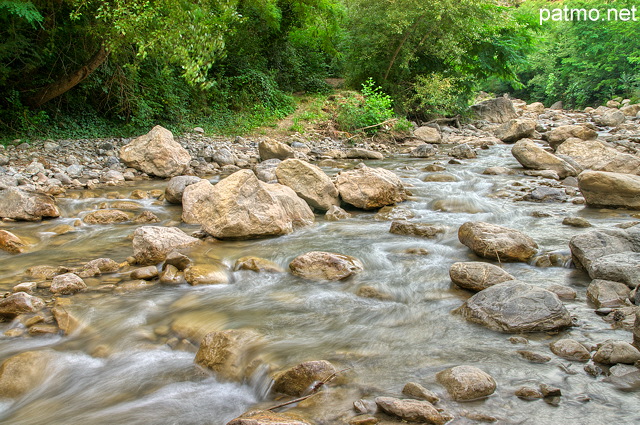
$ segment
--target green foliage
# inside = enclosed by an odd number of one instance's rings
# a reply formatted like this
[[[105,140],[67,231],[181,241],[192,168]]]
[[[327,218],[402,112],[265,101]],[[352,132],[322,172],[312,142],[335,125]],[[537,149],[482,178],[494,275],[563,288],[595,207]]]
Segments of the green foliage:
[[[43,21],[43,17],[33,4],[31,1],[7,0],[0,0],[0,19],[6,19],[10,14],[25,20],[28,23],[34,28]]]
[[[368,78],[362,85],[362,95],[354,93],[338,104],[338,109],[335,120],[341,130],[352,132],[364,130],[369,134],[375,134],[379,129],[379,127],[370,127],[384,122],[394,116],[391,97],[383,92],[381,87],[376,86],[372,78]]]
[[[413,87],[413,95],[408,99],[404,109],[413,117],[426,121],[433,119],[439,116],[454,115],[464,108],[470,100],[466,88],[465,82],[453,77],[445,77],[441,74],[436,73],[417,77]]]

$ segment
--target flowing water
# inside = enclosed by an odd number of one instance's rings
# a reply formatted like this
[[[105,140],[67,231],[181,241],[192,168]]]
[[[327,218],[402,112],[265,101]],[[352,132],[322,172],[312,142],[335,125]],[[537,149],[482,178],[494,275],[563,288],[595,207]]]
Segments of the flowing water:
[[[269,340],[263,356],[280,369],[308,360],[326,359],[347,370],[348,385],[330,387],[298,410],[322,423],[342,423],[351,403],[361,397],[398,396],[406,381],[415,381],[443,395],[443,390],[435,381],[436,372],[460,364],[476,365],[492,375],[498,383],[497,392],[486,400],[460,404],[445,400],[445,407],[452,412],[470,411],[494,415],[504,424],[567,424],[640,423],[637,393],[623,391],[582,371],[582,364],[571,363],[550,354],[547,344],[561,337],[572,337],[588,345],[611,339],[631,340],[630,332],[612,329],[586,304],[587,275],[568,266],[540,268],[529,264],[504,263],[504,268],[519,279],[545,287],[554,284],[569,285],[578,292],[577,300],[564,302],[579,325],[558,335],[529,334],[530,345],[513,345],[508,335],[492,331],[451,314],[471,293],[452,287],[447,271],[453,262],[479,259],[457,241],[457,228],[466,221],[487,221],[518,229],[536,239],[542,253],[554,252],[567,259],[569,237],[588,230],[561,225],[563,217],[578,214],[600,228],[634,220],[627,211],[599,210],[569,203],[531,203],[490,196],[504,190],[542,184],[543,180],[522,176],[488,176],[480,173],[488,166],[517,167],[508,146],[494,146],[462,165],[446,165],[446,173],[456,177],[452,182],[423,182],[430,173],[421,169],[434,161],[401,157],[368,163],[395,171],[410,188],[412,195],[402,206],[415,214],[413,220],[444,226],[448,231],[433,240],[389,234],[390,221],[378,220],[375,212],[355,212],[351,219],[331,223],[319,215],[314,225],[280,238],[208,243],[188,254],[195,262],[220,261],[231,267],[237,258],[248,255],[268,258],[285,268],[295,256],[315,249],[352,255],[362,260],[366,271],[346,281],[323,283],[305,281],[287,273],[233,272],[231,284],[194,287],[157,285],[144,291],[115,294],[97,289],[99,285],[127,280],[118,274],[85,280],[92,290],[73,296],[73,311],[90,329],[77,335],[10,338],[1,333],[17,324],[0,322],[0,360],[28,350],[53,350],[55,358],[44,372],[44,383],[17,400],[0,400],[0,424],[223,424],[254,406],[273,405],[266,397],[269,381],[264,372],[245,384],[222,382],[193,366],[195,346],[173,339],[170,327],[178,320],[194,320],[216,329],[251,328]],[[7,290],[25,280],[24,269],[37,264],[76,266],[95,258],[108,257],[120,262],[132,254],[130,238],[136,224],[83,225],[61,236],[51,231],[60,224],[71,224],[115,195],[103,190],[58,200],[65,218],[39,223],[8,223],[1,227],[26,237],[36,245],[27,253],[17,256],[0,254],[0,290]],[[541,401],[525,402],[512,395],[522,385],[537,387],[541,382],[559,387],[564,394],[558,407]],[[177,225],[181,209],[153,199],[135,200],[162,219],[160,225]],[[551,355],[550,363],[534,365],[515,353],[521,348]],[[112,190],[125,197],[134,189],[163,189],[166,183],[149,181]],[[357,297],[356,290],[366,284],[390,296],[390,300]],[[456,205],[456,212],[436,210],[441,199]],[[406,253],[411,249],[425,249],[428,255]],[[178,225],[188,233],[199,229],[195,226]],[[548,217],[534,217],[533,211],[546,211]],[[476,423],[460,417],[453,423]],[[325,168],[330,175],[339,169]]]

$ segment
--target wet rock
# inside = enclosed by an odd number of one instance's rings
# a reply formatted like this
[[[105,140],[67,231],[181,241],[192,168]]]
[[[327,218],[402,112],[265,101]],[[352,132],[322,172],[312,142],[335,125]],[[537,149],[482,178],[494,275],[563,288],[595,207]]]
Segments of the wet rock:
[[[374,416],[368,415],[364,414],[366,415],[360,415],[350,419],[348,423],[350,424],[348,425],[376,425],[379,421],[379,419]]]
[[[200,366],[212,370],[219,377],[226,380],[240,381],[246,377],[247,368],[254,359],[258,349],[262,344],[261,337],[255,332],[249,330],[237,329],[212,332],[206,335],[201,342],[195,358],[195,363]]]
[[[461,213],[474,214],[479,213],[485,211],[474,202],[468,199],[452,198],[448,198],[446,199],[439,199],[435,200],[431,203],[430,208],[435,211],[439,211],[455,213]]]
[[[572,326],[571,316],[557,296],[549,291],[517,280],[513,280],[492,286],[477,293],[465,302],[457,311],[469,321],[481,324],[495,330],[512,333],[537,332],[552,331]]]
[[[471,110],[472,110],[477,119],[484,120],[495,123],[504,123],[519,116],[515,109],[511,100],[503,97],[498,97],[498,98],[487,100],[471,106]]]
[[[0,250],[3,250],[12,254],[18,254],[23,252],[27,244],[24,241],[14,234],[8,231],[4,230],[0,230]]]
[[[59,217],[60,213],[56,205],[55,199],[51,196],[40,193],[28,192],[12,187],[4,189],[0,189],[0,218],[8,218],[16,220],[33,221],[38,221],[44,218],[52,218]]]
[[[431,225],[424,223],[411,222],[404,220],[396,220],[392,222],[389,232],[394,234],[430,238],[434,238],[441,234],[445,233],[446,229],[444,227]]]
[[[132,167],[145,173],[159,177],[170,177],[180,175],[188,168],[191,158],[188,152],[178,143],[174,140],[173,135],[170,131],[160,126],[155,126],[150,132],[135,139],[120,149],[120,158],[128,167]]]
[[[159,276],[158,269],[154,266],[148,266],[136,269],[131,272],[130,276],[132,279],[136,279],[151,280]]]
[[[431,174],[426,176],[423,180],[423,181],[428,182],[454,182],[458,181],[458,178],[453,175],[444,173],[437,173],[435,174]]]
[[[449,152],[449,155],[455,158],[460,159],[473,159],[478,157],[474,149],[465,143],[454,146]]]
[[[587,289],[587,299],[592,302],[596,308],[607,307],[621,307],[626,305],[626,301],[629,297],[630,289],[625,284],[608,280],[594,279]]]
[[[526,195],[523,199],[527,201],[538,202],[562,202],[566,201],[568,197],[564,189],[548,187],[536,187],[532,192]]]
[[[375,401],[365,399],[356,400],[353,404],[353,407],[356,413],[363,414],[368,413],[372,414],[377,412],[378,407]]]
[[[505,167],[496,166],[494,167],[489,167],[485,169],[482,173],[482,174],[487,175],[511,175],[516,174],[516,171]]]
[[[452,264],[449,270],[449,275],[453,283],[462,288],[478,292],[496,284],[515,279],[514,277],[503,269],[493,264],[482,262],[457,262]]]
[[[134,217],[132,221],[137,224],[145,224],[156,223],[160,222],[160,220],[156,215],[149,211],[144,211]]]
[[[599,347],[593,358],[595,362],[603,364],[611,365],[619,363],[630,364],[634,364],[635,362],[640,360],[640,351],[632,345],[624,341],[612,340],[608,340]]]
[[[327,379],[338,371],[330,362],[323,360],[317,361],[310,361],[304,362],[275,375],[274,378],[273,391],[289,395],[296,397],[300,396],[314,384]]]
[[[0,317],[12,319],[21,314],[28,313],[34,313],[44,308],[45,302],[40,298],[28,294],[24,292],[18,292],[8,296],[5,298],[0,298]]]
[[[574,361],[585,362],[589,361],[591,357],[589,350],[582,344],[572,339],[565,338],[556,341],[550,344],[550,348],[553,353],[558,356],[565,359]]]
[[[67,295],[76,293],[85,290],[87,286],[82,278],[73,273],[66,273],[54,277],[50,289],[50,291],[55,294]]]
[[[544,384],[540,384],[540,391],[543,396],[543,397],[547,398],[548,397],[558,397],[562,395],[561,389],[547,384],[542,383]]]
[[[229,282],[229,276],[225,267],[222,264],[210,263],[208,264],[193,265],[184,270],[184,277],[187,282],[192,285],[228,284]]]
[[[354,159],[375,160],[382,160],[384,157],[382,153],[375,151],[359,148],[350,148],[345,153],[345,157],[348,159]]]
[[[551,357],[543,354],[534,352],[527,350],[519,350],[515,352],[521,356],[521,357],[530,362],[535,363],[540,363],[540,364],[549,362],[551,359]]]
[[[289,146],[285,144],[275,140],[271,139],[260,141],[258,145],[259,156],[261,161],[272,159],[277,159],[284,160],[288,158],[293,158],[295,154],[294,150]]]
[[[284,269],[277,264],[273,262],[263,258],[250,256],[245,256],[237,259],[234,266],[234,270],[250,270],[255,272],[259,272],[278,273],[284,272]]]
[[[430,403],[435,404],[440,401],[439,397],[433,392],[425,388],[421,385],[417,383],[412,382],[408,382],[403,388],[402,393],[407,396],[428,401]]]
[[[287,159],[279,164],[275,171],[279,183],[289,187],[301,198],[307,202],[310,207],[323,211],[327,211],[333,206],[339,206],[340,203],[338,191],[331,180],[319,167],[304,161],[297,159]]]
[[[434,156],[437,154],[437,150],[436,146],[428,143],[423,144],[418,146],[411,150],[409,156],[417,158],[429,158]],[[433,129],[436,131],[438,130]]]
[[[495,130],[495,136],[499,139],[506,143],[513,143],[519,140],[533,136],[536,128],[536,121],[529,119],[511,119],[503,124]]]
[[[28,276],[35,279],[52,279],[55,275],[63,273],[69,271],[67,268],[44,265],[37,266],[33,266],[28,268],[25,273]]]
[[[597,132],[593,129],[585,125],[564,125],[555,128],[545,134],[547,140],[550,146],[555,149],[556,148],[565,141],[571,138],[577,138],[581,140],[591,140],[597,138]]]
[[[610,228],[586,232],[572,237],[569,243],[574,264],[579,268],[584,269],[591,274],[594,262],[609,255],[615,254],[640,252],[640,229],[631,228],[627,229]]]
[[[18,398],[29,392],[43,382],[46,376],[45,371],[48,364],[53,358],[53,353],[49,351],[27,351],[8,358],[0,365],[0,398]]]
[[[381,291],[377,289],[372,286],[366,285],[362,285],[364,286],[359,287],[357,291],[356,290],[356,295],[363,298],[368,298],[381,300],[383,301],[392,300],[393,298],[392,296]]]
[[[572,288],[568,286],[564,285],[549,285],[546,289],[555,294],[562,300],[571,300],[576,299],[577,295],[576,291]]]
[[[19,292],[24,292],[30,294],[37,288],[37,282],[23,282],[14,286],[12,289],[14,293]]]
[[[175,204],[181,204],[184,191],[186,187],[199,182],[203,179],[195,176],[176,176],[171,178],[165,190],[165,200],[170,203]]]
[[[515,391],[515,394],[518,398],[529,401],[543,398],[543,395],[538,389],[529,387],[521,387]]]
[[[346,171],[341,171],[336,178],[336,186],[343,201],[358,208],[365,209],[373,209],[401,202],[407,199],[407,195],[404,186],[399,178],[393,172],[380,168],[373,168],[362,166],[362,167]]]
[[[547,151],[540,147],[533,141],[529,139],[524,139],[515,143],[511,151],[513,155],[523,167],[536,170],[551,170],[556,172],[560,178],[564,178],[568,176],[574,176],[578,174],[575,168],[563,159]]]
[[[458,237],[461,243],[468,247],[478,255],[483,257],[500,261],[528,261],[537,251],[538,246],[533,239],[516,230],[501,226],[484,222],[466,222],[458,229]]]
[[[281,235],[291,233],[294,229],[312,224],[314,220],[313,213],[305,201],[298,197],[291,188],[278,184],[267,184],[259,180],[251,170],[239,170],[213,186],[200,187],[203,183],[199,183],[186,188],[183,197],[183,219],[190,223],[200,223],[206,232],[217,238],[224,239],[245,239]]]
[[[270,411],[252,411],[244,414],[239,417],[234,419],[225,425],[310,425],[308,422],[296,416],[289,413],[274,413]]]
[[[156,264],[164,260],[169,253],[175,250],[188,248],[200,243],[200,240],[189,236],[179,229],[175,227],[143,226],[134,231],[133,244],[134,257],[137,263],[141,265],[149,265]]]
[[[628,174],[640,174],[640,158],[633,155],[622,153],[606,143],[599,140],[592,140],[584,141],[572,137],[557,147],[556,154],[564,158],[568,158],[576,162],[580,168],[587,170],[619,173]]]
[[[87,328],[79,316],[75,314],[71,306],[64,305],[58,302],[57,305],[52,309],[52,313],[60,330],[66,335],[70,335],[74,333],[79,332]]]
[[[191,265],[192,261],[189,257],[176,251],[173,251],[166,255],[165,265],[170,265],[174,266],[179,270],[184,270]]]
[[[597,125],[611,127],[615,127],[625,122],[626,118],[625,114],[617,109],[610,108],[612,109],[608,109],[601,115],[594,117],[594,121]]]
[[[29,327],[29,335],[35,336],[44,335],[49,335],[58,334],[60,330],[56,325],[44,324],[36,324]]]
[[[512,344],[519,344],[528,345],[529,343],[528,339],[523,337],[517,336],[513,336],[509,338],[509,342]]]
[[[556,172],[551,170],[526,170],[522,173],[525,175],[535,177],[540,177],[544,179],[556,180],[560,180],[560,178]]]
[[[364,270],[362,263],[357,259],[351,256],[334,253],[317,251],[313,251],[301,255],[295,258],[289,265],[290,270],[294,275],[311,280],[341,280]]]
[[[102,209],[91,212],[84,217],[83,221],[88,224],[108,224],[127,222],[130,218],[128,214],[122,211],[115,209]]]
[[[337,221],[345,219],[351,218],[352,215],[343,209],[337,206],[333,206],[329,208],[330,209],[326,212],[325,217],[326,219],[332,221]]]
[[[224,315],[218,312],[212,311],[189,311],[177,315],[171,323],[170,329],[180,338],[189,340],[197,344],[201,342],[208,333],[222,331],[228,322],[228,318]]]
[[[458,366],[439,372],[436,376],[438,382],[445,387],[450,396],[457,401],[468,401],[486,397],[494,393],[496,386],[495,380],[488,374],[477,367],[464,365]]]
[[[174,266],[170,264],[166,264],[159,276],[159,282],[163,284],[175,285],[179,285],[187,282],[186,281],[183,273]]]
[[[563,225],[572,226],[570,227],[584,228],[590,227],[592,226],[590,222],[585,219],[581,217],[565,217],[562,222]]]
[[[414,212],[407,208],[400,206],[385,206],[379,210],[374,217],[374,219],[379,220],[407,220],[412,218],[415,216]]]
[[[84,265],[82,269],[85,270],[94,269],[98,269],[102,273],[113,273],[117,272],[120,268],[119,264],[113,260],[109,258],[99,258],[90,261]]]
[[[591,206],[598,206],[621,207],[632,209],[640,209],[640,176],[619,173],[615,173],[600,171],[585,171],[578,176],[579,188],[587,204]]]
[[[386,413],[406,421],[440,425],[446,423],[450,418],[444,416],[430,403],[426,401],[409,399],[405,400],[391,397],[376,397],[375,401],[378,406]]]
[[[434,143],[437,144],[442,143],[442,137],[438,129],[428,126],[421,126],[414,130],[414,136],[426,144],[430,144]]]

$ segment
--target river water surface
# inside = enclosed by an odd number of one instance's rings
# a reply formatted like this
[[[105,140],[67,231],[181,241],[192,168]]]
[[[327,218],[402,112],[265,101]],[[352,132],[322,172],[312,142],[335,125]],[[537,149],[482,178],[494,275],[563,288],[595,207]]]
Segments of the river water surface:
[[[188,255],[196,262],[220,261],[231,267],[237,258],[248,255],[267,258],[286,268],[293,258],[312,249],[353,255],[363,262],[366,271],[346,281],[326,283],[305,281],[287,273],[233,272],[231,284],[194,287],[157,285],[147,290],[120,294],[91,290],[73,297],[73,310],[91,330],[76,335],[8,338],[1,335],[17,323],[0,323],[0,360],[27,350],[52,349],[56,356],[40,386],[17,400],[0,400],[0,424],[223,424],[252,407],[274,405],[267,395],[270,380],[259,370],[252,381],[243,384],[222,382],[194,367],[195,346],[173,338],[171,327],[178,320],[191,320],[216,329],[251,328],[269,340],[263,356],[280,369],[308,360],[325,359],[345,369],[349,384],[331,387],[297,410],[320,423],[344,423],[352,401],[384,395],[398,396],[406,381],[416,381],[440,394],[446,409],[457,415],[453,423],[477,423],[458,415],[465,410],[493,415],[506,424],[627,424],[640,423],[637,393],[623,391],[584,372],[582,364],[571,363],[550,354],[548,343],[569,336],[589,346],[610,339],[631,340],[630,332],[612,329],[586,303],[588,276],[567,264],[551,267],[509,263],[502,266],[518,279],[545,287],[554,284],[569,285],[578,292],[577,300],[564,302],[578,325],[557,335],[543,334],[528,335],[529,345],[512,345],[509,335],[491,331],[450,313],[472,294],[452,286],[447,272],[453,262],[479,260],[457,240],[457,228],[467,221],[487,221],[517,229],[537,240],[541,254],[552,252],[568,259],[570,236],[589,230],[561,225],[564,216],[583,216],[599,229],[634,220],[626,210],[595,210],[571,203],[531,203],[492,195],[546,182],[522,175],[492,176],[481,174],[489,166],[519,167],[507,145],[480,150],[478,158],[456,166],[440,161],[456,182],[423,182],[430,173],[421,169],[435,160],[396,157],[367,164],[394,170],[410,188],[412,197],[401,205],[416,215],[412,220],[443,226],[448,230],[434,240],[389,234],[390,221],[377,219],[375,212],[354,212],[351,219],[333,222],[318,216],[314,225],[280,238],[208,243]],[[50,230],[61,224],[71,224],[104,202],[114,202],[105,194],[114,190],[126,199],[133,189],[164,189],[166,181],[142,181],[133,186],[71,194],[79,199],[58,199],[64,218],[38,223],[7,223],[1,227],[26,237],[36,245],[27,253],[16,256],[0,253],[0,290],[9,292],[14,285],[28,280],[23,271],[33,265],[78,266],[94,258],[109,257],[121,263],[132,254],[130,239],[136,224],[81,225],[74,232],[58,235]],[[462,404],[449,401],[434,377],[441,369],[462,364],[477,366],[492,375],[498,383],[497,392],[486,400]],[[539,401],[525,402],[512,395],[522,385],[537,387],[541,382],[561,388],[563,396],[558,407]],[[158,225],[179,225],[187,234],[199,228],[179,223],[181,208],[153,199],[135,200],[162,219]],[[550,363],[532,364],[515,352],[521,348],[553,356]],[[355,292],[365,284],[390,296],[385,300],[358,297]],[[105,275],[99,279],[86,279],[90,289],[125,279],[119,275]],[[458,205],[455,212],[436,210],[441,199]],[[328,174],[335,174],[339,168],[325,168]],[[426,250],[428,255],[415,254],[417,248]],[[535,211],[548,213],[548,217],[537,217]]]

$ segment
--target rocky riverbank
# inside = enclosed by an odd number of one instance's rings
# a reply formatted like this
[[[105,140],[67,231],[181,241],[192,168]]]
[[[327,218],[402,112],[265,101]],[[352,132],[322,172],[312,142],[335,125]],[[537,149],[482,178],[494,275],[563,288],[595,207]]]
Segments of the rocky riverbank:
[[[614,104],[577,113],[500,98],[475,106],[480,119],[461,128],[432,124],[416,128],[413,135],[391,143],[363,143],[353,146],[332,139],[310,140],[297,136],[290,140],[211,139],[197,132],[176,139],[161,126],[134,140],[62,141],[7,147],[0,155],[0,246],[6,253],[0,260],[6,264],[18,257],[53,247],[22,235],[24,222],[72,219],[51,233],[62,235],[93,226],[133,226],[125,258],[84,258],[75,264],[33,265],[4,279],[8,290],[0,301],[0,316],[5,319],[4,337],[16,340],[61,336],[70,340],[95,332],[76,309],[92,301],[161,288],[194,288],[212,285],[240,284],[244,273],[256,273],[266,280],[285,275],[303,282],[350,282],[366,274],[369,263],[356,255],[306,248],[285,263],[249,252],[232,262],[206,253],[227,243],[276,236],[291,238],[321,222],[347,222],[367,212],[375,212],[374,221],[391,221],[388,233],[413,241],[440,242],[455,237],[458,252],[476,261],[447,261],[452,290],[464,287],[464,301],[452,310],[465,320],[496,331],[516,334],[510,342],[524,345],[517,353],[525,361],[538,364],[563,361],[586,363],[580,374],[597,377],[599,384],[635,391],[640,381],[639,329],[640,233],[634,220],[640,207],[639,106]],[[500,396],[528,400],[543,399],[552,406],[563,402],[563,390],[543,380],[505,392],[505,377],[491,374],[471,363],[441,368],[423,379],[432,386],[406,380],[400,393],[358,387],[357,361],[315,359],[278,364],[265,355],[273,341],[248,325],[227,328],[215,318],[204,324],[179,317],[149,338],[163,346],[195,353],[194,364],[223,381],[248,382],[261,376],[271,384],[257,406],[230,424],[389,423],[400,420],[440,424],[453,420],[492,422],[504,415],[464,409],[464,402]],[[580,231],[563,243],[567,252],[551,251],[507,220],[498,223],[472,218],[483,211],[453,197],[432,200],[429,210],[472,217],[458,227],[422,221],[408,205],[416,200],[415,185],[395,172],[376,166],[386,158],[412,159],[407,171],[422,167],[428,184],[445,185],[459,181],[447,168],[475,162],[481,152],[506,143],[520,167],[491,166],[479,171],[488,179],[515,179],[510,185],[501,184],[489,196],[511,203],[539,203],[538,217],[545,217],[545,205],[620,208],[626,219],[617,226],[592,226],[584,217],[565,216],[562,224]],[[18,398],[42,384],[42,370],[57,357],[53,350],[31,350],[8,357],[0,368],[0,397]],[[568,329],[584,326],[577,309],[589,309],[593,320],[603,320],[617,331],[598,343],[566,337],[528,349],[525,334],[563,335]],[[527,281],[528,271],[546,267],[575,267],[591,279],[583,300],[570,285],[541,285]],[[355,294],[374,303],[398,302],[397,295],[380,290],[365,279]],[[92,199],[91,192],[108,198],[89,209],[68,215],[60,205],[67,200]],[[310,391],[313,396],[298,401],[292,413],[272,413],[276,396],[303,397]],[[430,253],[422,247],[403,250],[409,263]],[[109,347],[99,343],[87,351],[94,357],[110,357]],[[137,186],[161,177],[163,189],[141,190]],[[159,211],[177,209],[178,217],[167,218]],[[330,405],[322,407],[321,397],[330,397]],[[508,263],[523,265],[506,272]]]

